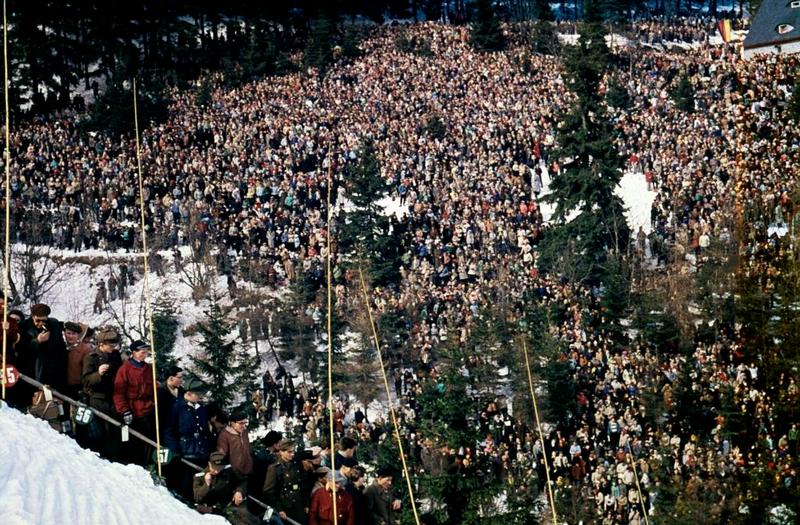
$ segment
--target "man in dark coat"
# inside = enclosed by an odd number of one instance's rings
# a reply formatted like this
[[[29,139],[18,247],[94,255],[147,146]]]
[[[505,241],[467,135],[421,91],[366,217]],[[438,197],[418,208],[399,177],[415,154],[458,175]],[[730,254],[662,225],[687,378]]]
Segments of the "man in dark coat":
[[[179,456],[199,465],[205,464],[211,451],[211,440],[207,410],[200,402],[202,395],[205,391],[205,387],[199,380],[192,378],[186,382],[186,390],[182,397],[176,401],[172,408],[168,425],[162,430],[164,437],[164,445]],[[168,485],[179,493],[182,497],[190,498],[192,490],[192,479],[194,475],[194,470],[175,458],[168,466]]]
[[[302,489],[303,479],[299,465],[294,461],[295,445],[290,441],[284,438],[276,445],[277,453],[277,462],[268,467],[263,489],[264,502],[274,508],[278,517],[282,520],[288,517],[300,523],[305,523],[307,519],[307,511],[304,507]]]
[[[67,351],[63,336],[62,323],[56,319],[50,317],[51,309],[47,304],[35,304],[31,309],[31,317],[23,321],[20,327],[20,354],[24,355],[24,366],[20,371],[57,390],[62,390],[66,382],[67,368]]]
[[[393,477],[391,469],[383,468],[377,470],[377,480],[364,491],[367,508],[372,518],[374,525],[396,525],[398,521],[396,514],[400,509],[400,500],[393,498],[391,491]]]
[[[209,463],[205,470],[195,475],[193,481],[193,497],[197,511],[203,514],[211,513],[225,516],[228,521],[237,525],[258,525],[261,521],[247,510],[246,502],[246,479],[239,476],[225,462],[225,455],[220,452],[213,452],[210,456]]]
[[[122,364],[120,352],[120,337],[114,328],[102,328],[97,331],[96,339],[98,347],[84,357],[82,371],[83,391],[87,398],[90,406],[108,415],[112,415],[114,384],[116,375]],[[114,426],[95,416],[90,423],[86,432],[87,444],[91,449],[101,453],[106,458],[114,460],[118,459],[119,445],[118,432]]]

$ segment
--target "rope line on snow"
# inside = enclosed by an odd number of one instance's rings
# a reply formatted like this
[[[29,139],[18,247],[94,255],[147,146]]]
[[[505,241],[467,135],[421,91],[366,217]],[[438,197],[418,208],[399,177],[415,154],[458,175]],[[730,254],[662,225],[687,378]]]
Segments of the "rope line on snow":
[[[536,425],[540,441],[542,445],[542,451],[549,499],[554,524],[558,524],[555,501],[553,492],[548,463],[546,444],[541,427],[537,404],[528,354],[527,345],[524,337],[522,341],[526,368],[531,398],[534,410],[535,420]]]
[[[6,397],[6,385],[7,375],[6,371],[8,343],[6,329],[8,321],[8,306],[10,263],[10,131],[8,75],[8,47],[7,32],[6,1],[3,0],[3,39],[4,73],[5,124],[5,206],[4,229],[4,257],[3,286],[2,365],[0,372],[1,397],[4,401]]]
[[[149,277],[147,238],[145,219],[145,208],[143,192],[143,182],[139,136],[137,94],[135,77],[133,83],[133,94],[137,166],[139,190],[141,225],[141,233],[144,270],[144,283],[145,303],[148,321],[150,345],[152,358],[152,373],[154,396],[156,440],[156,462],[159,477],[162,477],[159,411],[156,369],[156,354],[154,340],[152,306]]]
[[[327,224],[326,241],[327,245],[326,252],[327,317],[327,340],[328,347],[327,351],[328,367],[327,373],[328,377],[329,420],[330,450],[331,470],[334,475],[336,470],[335,463],[334,409],[333,393],[332,366],[333,345],[332,344],[332,291],[331,286],[332,282],[331,261],[331,199],[332,169],[333,159],[329,157],[328,175],[327,182]],[[333,507],[333,517],[334,525],[338,525],[338,519],[335,476],[334,476],[332,497]]]
[[[381,349],[375,323],[373,316],[362,268],[359,266],[359,274],[366,307],[369,319],[375,347],[378,356],[381,372],[389,406],[389,410],[394,428],[394,432],[398,447],[408,490],[413,513],[416,525],[420,525],[418,514],[410,477],[399,431],[399,427],[390,390],[387,376],[382,357]]]

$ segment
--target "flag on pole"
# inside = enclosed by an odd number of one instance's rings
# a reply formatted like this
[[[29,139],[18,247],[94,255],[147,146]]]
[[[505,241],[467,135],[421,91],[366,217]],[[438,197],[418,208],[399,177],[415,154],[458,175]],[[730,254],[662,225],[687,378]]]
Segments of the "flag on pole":
[[[730,42],[732,35],[732,28],[730,19],[724,19],[717,22],[717,27],[721,37],[725,43]]]

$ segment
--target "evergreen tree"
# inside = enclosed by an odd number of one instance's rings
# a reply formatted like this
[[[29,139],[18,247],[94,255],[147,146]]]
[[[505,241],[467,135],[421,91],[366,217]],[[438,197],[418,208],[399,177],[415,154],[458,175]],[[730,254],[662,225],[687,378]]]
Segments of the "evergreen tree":
[[[551,192],[544,200],[556,204],[553,220],[557,226],[549,231],[544,240],[542,251],[542,264],[545,269],[553,270],[557,268],[563,274],[570,273],[576,280],[597,283],[602,282],[605,272],[604,266],[609,253],[626,253],[631,235],[624,215],[623,200],[614,193],[622,176],[623,161],[614,144],[615,129],[604,112],[600,84],[609,60],[609,52],[604,39],[605,31],[599,22],[588,22],[581,26],[578,44],[568,51],[565,63],[568,83],[577,96],[579,101],[562,117],[557,133],[558,148],[556,153],[561,163],[561,172],[553,177]],[[568,259],[569,268],[564,267]],[[569,246],[568,252],[562,251]]]
[[[349,166],[345,175],[346,194],[352,205],[350,209],[343,214],[343,219],[338,226],[341,253],[345,253],[353,264],[361,264],[370,271],[373,284],[382,285],[398,282],[401,259],[400,244],[392,237],[390,220],[377,203],[380,199],[387,195],[390,188],[381,177],[379,165],[372,142],[363,146],[357,163]]]
[[[531,39],[531,43],[533,51],[543,54],[550,55],[555,55],[560,51],[560,46],[554,25],[551,22],[543,20],[537,20],[533,25]]]
[[[100,132],[113,136],[123,135],[132,136],[134,132],[134,115],[132,87],[129,81],[121,79],[122,71],[118,69],[118,74],[109,83],[106,89],[92,106],[90,112],[89,119],[81,124],[87,129]],[[161,89],[152,81],[145,80],[144,82],[137,81],[137,107],[140,132],[154,123],[159,123],[166,120],[168,113],[168,102]]]
[[[322,331],[325,320],[321,316],[318,323],[315,327],[313,312],[316,287],[310,281],[305,274],[300,274],[297,279],[289,284],[288,293],[278,310],[276,317],[277,331],[282,344],[281,358],[287,360],[298,359],[298,364],[300,369],[311,373],[312,380],[316,379],[319,367],[316,344]]]
[[[153,326],[154,352],[156,359],[158,377],[164,380],[167,376],[167,372],[169,368],[176,365],[177,361],[173,354],[179,326],[175,310],[175,303],[173,298],[166,293],[159,296],[153,306]]]
[[[555,19],[552,9],[548,0],[535,0],[536,13],[538,21],[553,22]]]
[[[448,366],[436,381],[427,382],[418,398],[420,410],[420,434],[434,440],[436,448],[446,447],[454,453],[445,472],[438,474],[423,474],[419,482],[434,500],[441,501],[446,505],[447,519],[445,523],[453,525],[479,522],[479,510],[482,505],[489,506],[503,488],[499,480],[493,476],[491,462],[486,455],[477,455],[470,461],[464,461],[463,449],[472,448],[482,439],[475,423],[483,404],[472,393],[475,386],[473,379],[465,369],[468,355],[463,349],[454,348],[447,351]],[[462,455],[454,454],[461,449]]]
[[[231,337],[233,326],[226,318],[219,303],[219,298],[215,293],[211,293],[209,307],[205,311],[205,319],[197,325],[202,338],[199,344],[200,350],[199,354],[190,358],[199,376],[209,386],[209,397],[223,407],[230,407],[236,400],[240,386],[234,383],[238,357],[235,348],[235,342]]]
[[[306,46],[303,57],[303,65],[307,68],[315,68],[322,77],[325,73],[332,60],[332,47],[334,28],[333,24],[330,19],[322,14],[310,23],[311,31]]]
[[[688,76],[684,73],[679,77],[677,85],[671,94],[677,109],[689,113],[694,112],[695,108],[694,102],[695,96],[694,88],[691,83]]]
[[[787,112],[791,120],[795,122],[796,124],[800,124],[800,73],[795,80],[795,85],[790,99],[787,108]]]
[[[620,83],[617,76],[612,76],[608,83],[608,88],[606,94],[606,103],[611,107],[621,110],[625,110],[629,109],[631,103],[630,96],[625,86]]]
[[[473,47],[479,51],[498,51],[503,49],[507,43],[499,21],[494,11],[491,0],[477,0],[475,9],[475,13],[471,31],[471,42]]]

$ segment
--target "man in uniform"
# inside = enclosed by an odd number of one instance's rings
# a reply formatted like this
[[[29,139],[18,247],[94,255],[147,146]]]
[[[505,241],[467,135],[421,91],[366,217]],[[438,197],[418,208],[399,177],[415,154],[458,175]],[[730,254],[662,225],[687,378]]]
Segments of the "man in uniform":
[[[197,512],[204,514],[212,513],[225,516],[228,521],[237,525],[256,525],[260,523],[259,519],[247,510],[246,499],[246,479],[239,476],[225,462],[225,455],[220,452],[213,452],[210,456],[209,463],[205,470],[195,475],[193,482],[193,494]]]
[[[268,467],[263,490],[263,496],[266,503],[275,509],[276,513],[271,520],[276,525],[284,525],[284,520],[288,517],[302,524],[307,522],[307,510],[304,506],[303,501],[309,499],[302,494],[303,478],[299,465],[294,460],[295,446],[293,442],[283,438],[275,447],[276,451],[277,461]]]

